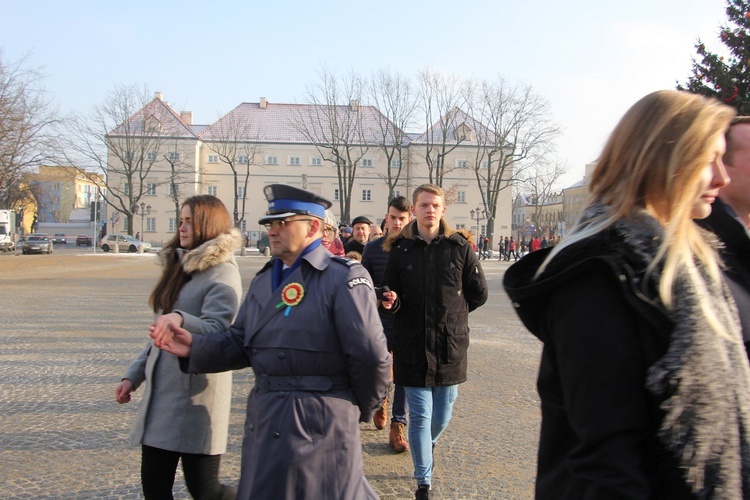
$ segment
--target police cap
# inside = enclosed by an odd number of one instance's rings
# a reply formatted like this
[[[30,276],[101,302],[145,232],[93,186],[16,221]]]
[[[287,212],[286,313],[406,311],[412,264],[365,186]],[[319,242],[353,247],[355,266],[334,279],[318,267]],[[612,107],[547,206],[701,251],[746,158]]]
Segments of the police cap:
[[[284,219],[293,215],[309,215],[324,219],[326,209],[331,207],[332,203],[328,200],[315,193],[299,188],[282,184],[271,184],[264,187],[264,194],[268,202],[268,209],[265,216],[259,219],[259,224],[264,224],[273,220],[280,219]]]

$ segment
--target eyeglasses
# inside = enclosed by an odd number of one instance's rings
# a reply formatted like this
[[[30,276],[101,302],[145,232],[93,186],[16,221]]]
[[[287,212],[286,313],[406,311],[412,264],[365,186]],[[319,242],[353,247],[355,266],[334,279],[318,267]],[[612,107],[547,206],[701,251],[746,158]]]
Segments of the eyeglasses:
[[[335,228],[330,226],[326,226],[325,228],[325,232],[330,234],[334,234],[336,233],[336,229]]]
[[[267,223],[264,223],[263,226],[268,230],[272,229],[277,230],[285,228],[287,224],[295,222],[301,222],[305,221],[308,222],[314,219],[303,219],[281,220],[273,220]]]

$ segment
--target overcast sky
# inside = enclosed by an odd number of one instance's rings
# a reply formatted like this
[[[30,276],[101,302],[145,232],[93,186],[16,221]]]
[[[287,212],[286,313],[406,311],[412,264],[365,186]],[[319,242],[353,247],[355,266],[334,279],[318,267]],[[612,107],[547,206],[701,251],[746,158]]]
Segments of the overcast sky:
[[[304,102],[304,88],[315,81],[322,65],[338,75],[351,71],[364,75],[383,67],[411,76],[424,66],[465,78],[494,79],[499,75],[509,82],[527,84],[548,101],[555,120],[564,130],[557,143],[557,155],[572,167],[563,180],[561,188],[582,178],[585,164],[595,159],[613,126],[630,105],[650,91],[675,87],[675,81],[686,81],[698,36],[714,51],[722,50],[716,34],[726,19],[726,0],[632,0],[623,3],[598,0],[542,1],[474,0],[460,1],[302,1],[234,2],[154,1],[0,0],[3,17],[0,42],[6,64],[28,54],[28,65],[40,67],[46,75],[45,86],[62,112],[87,112],[120,84],[137,84],[162,93],[176,110],[192,110],[195,123],[209,124],[242,102],[257,102],[262,95],[272,102]]]

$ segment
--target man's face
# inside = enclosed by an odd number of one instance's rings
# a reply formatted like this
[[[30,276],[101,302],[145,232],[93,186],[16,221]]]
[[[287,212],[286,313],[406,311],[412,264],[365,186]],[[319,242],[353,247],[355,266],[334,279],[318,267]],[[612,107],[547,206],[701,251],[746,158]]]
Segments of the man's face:
[[[730,158],[726,158],[724,163],[731,182],[720,190],[719,194],[720,198],[732,207],[738,215],[750,213],[750,124],[742,124],[731,126],[730,138],[734,151]]]
[[[403,212],[392,206],[388,208],[386,216],[386,227],[387,231],[395,233],[400,231],[411,219],[411,214],[407,211]]]
[[[445,208],[443,200],[441,196],[425,191],[421,191],[418,196],[415,204],[412,208],[412,212],[417,220],[419,225],[425,228],[433,228],[439,226],[440,220],[445,212]]]
[[[353,225],[353,238],[360,243],[364,244],[368,242],[370,231],[370,225],[367,223],[358,223]]]
[[[268,228],[268,233],[270,250],[272,255],[279,258],[290,267],[308,244],[307,238],[313,231],[311,219],[294,216],[284,220],[282,224],[280,221],[273,221]]]

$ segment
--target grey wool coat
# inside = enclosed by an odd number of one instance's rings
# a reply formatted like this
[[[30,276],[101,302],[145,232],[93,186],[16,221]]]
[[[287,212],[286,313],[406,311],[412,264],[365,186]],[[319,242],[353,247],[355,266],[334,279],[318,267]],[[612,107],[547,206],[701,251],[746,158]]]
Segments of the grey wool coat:
[[[217,336],[194,337],[187,367],[190,372],[212,372],[253,366],[255,385],[248,398],[238,499],[349,499],[377,498],[364,476],[359,421],[368,421],[387,388],[391,364],[369,274],[358,262],[333,255],[320,244],[303,256],[300,266],[292,271],[276,290],[272,289],[273,260],[254,277],[235,323],[228,332]],[[305,293],[298,304],[287,308],[282,301],[282,290],[290,283],[300,284]]]
[[[131,380],[135,388],[146,382],[144,391],[129,441],[135,445],[141,444],[175,452],[212,455],[223,454],[226,450],[231,397],[232,372],[225,373],[188,375],[181,371],[177,357],[149,344],[128,368],[123,378]],[[183,327],[197,337],[209,337],[226,330],[236,316],[242,293],[241,280],[234,252],[241,242],[239,232],[219,236],[186,253],[179,249],[183,268],[190,276],[190,280],[184,285],[173,308],[183,316]],[[162,255],[163,260],[171,255]]]

